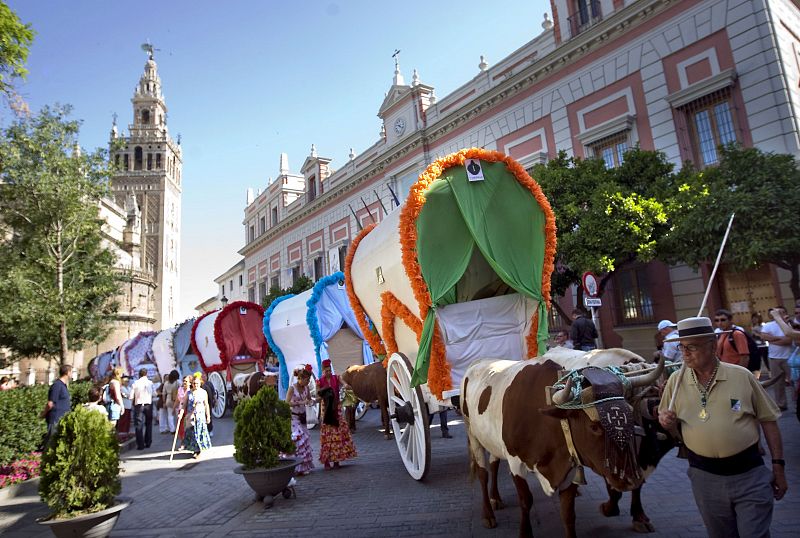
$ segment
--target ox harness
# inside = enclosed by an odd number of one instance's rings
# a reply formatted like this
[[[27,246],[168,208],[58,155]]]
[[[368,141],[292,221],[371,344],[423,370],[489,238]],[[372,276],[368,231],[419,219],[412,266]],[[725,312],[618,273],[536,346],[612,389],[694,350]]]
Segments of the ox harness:
[[[572,378],[571,399],[564,404],[554,404],[561,409],[585,411],[592,421],[600,422],[605,434],[605,467],[621,479],[627,477],[639,479],[641,475],[636,459],[635,424],[632,407],[626,402],[624,394],[630,390],[631,383],[621,370],[615,367],[600,368],[591,366],[578,370],[570,371],[557,381],[553,388],[560,389],[566,386],[565,379]],[[563,417],[561,424],[568,450],[576,473],[572,483],[585,484],[582,466],[573,441],[568,419]]]

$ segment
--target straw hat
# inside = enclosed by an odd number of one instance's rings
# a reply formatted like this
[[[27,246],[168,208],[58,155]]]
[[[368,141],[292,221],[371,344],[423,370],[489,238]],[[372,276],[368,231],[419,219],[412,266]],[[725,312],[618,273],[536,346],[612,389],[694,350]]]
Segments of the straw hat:
[[[677,325],[678,335],[679,336],[665,339],[664,342],[680,341],[688,338],[692,338],[704,336],[715,336],[719,334],[725,334],[733,331],[724,331],[716,332],[709,317],[691,317],[679,321]]]

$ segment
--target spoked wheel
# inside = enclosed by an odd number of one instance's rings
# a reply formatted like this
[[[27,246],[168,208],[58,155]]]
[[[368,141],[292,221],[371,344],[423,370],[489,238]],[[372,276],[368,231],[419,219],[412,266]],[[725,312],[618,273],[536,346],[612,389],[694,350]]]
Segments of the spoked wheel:
[[[369,406],[366,402],[359,400],[355,410],[355,420],[361,420],[369,409]]]
[[[412,365],[405,355],[397,353],[390,357],[387,370],[387,377],[388,405],[391,422],[399,452],[408,473],[416,480],[424,480],[430,468],[430,456],[431,448],[430,441],[429,420],[426,403],[423,399],[422,392],[419,387],[411,388]]]
[[[208,380],[214,388],[217,394],[217,398],[211,411],[214,418],[222,418],[226,410],[227,404],[226,384],[220,373],[215,371],[210,373],[208,376]]]

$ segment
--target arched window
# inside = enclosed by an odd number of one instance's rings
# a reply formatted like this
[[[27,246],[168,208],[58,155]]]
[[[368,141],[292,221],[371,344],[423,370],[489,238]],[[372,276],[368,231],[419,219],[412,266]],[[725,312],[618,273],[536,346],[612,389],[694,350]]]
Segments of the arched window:
[[[158,154],[156,154],[156,169],[161,169],[162,165],[162,157],[160,153]]]
[[[143,110],[142,113],[142,123],[145,124],[149,124],[150,120],[150,112],[147,110]]]
[[[148,153],[147,156],[147,170],[152,170],[153,161],[153,157],[152,153]]]
[[[141,147],[137,146],[134,151],[134,170],[142,170],[143,158],[143,152]]]

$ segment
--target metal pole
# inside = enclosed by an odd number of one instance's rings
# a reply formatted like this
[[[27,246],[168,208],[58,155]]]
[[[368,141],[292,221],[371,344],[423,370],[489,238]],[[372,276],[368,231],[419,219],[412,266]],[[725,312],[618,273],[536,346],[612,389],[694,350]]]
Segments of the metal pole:
[[[732,225],[734,219],[735,213],[732,213],[725,233],[721,243],[719,251],[700,307],[698,312],[697,317],[701,316],[704,309],[721,259]],[[668,410],[672,411],[674,408],[675,399],[686,369],[685,362],[684,362],[679,371],[677,381],[669,403]]]
[[[602,332],[600,329],[599,320],[599,313],[597,307],[591,307],[592,321],[595,327],[597,334],[596,342],[596,346],[599,350],[603,348]]]

